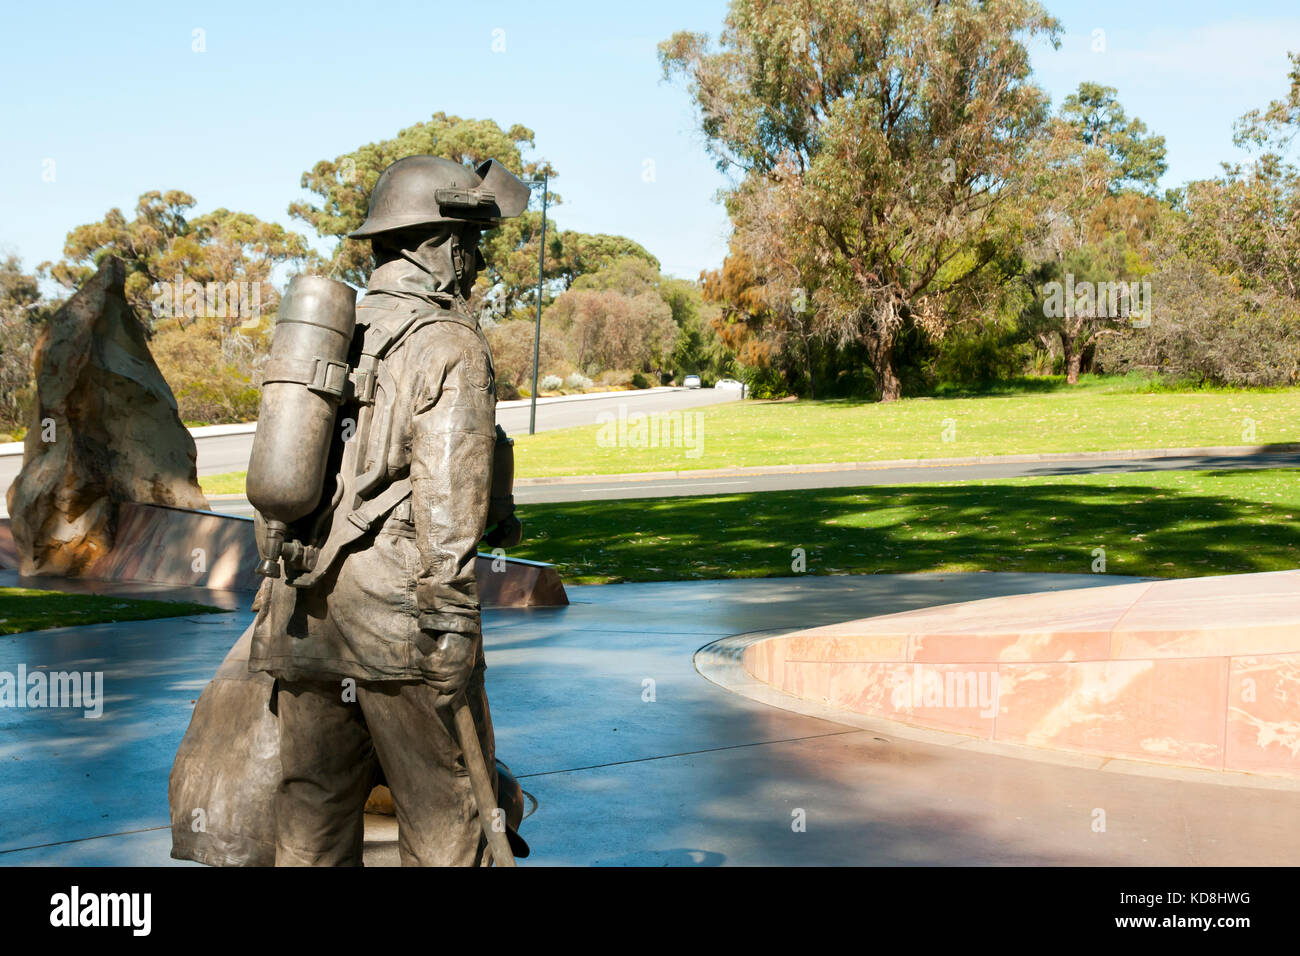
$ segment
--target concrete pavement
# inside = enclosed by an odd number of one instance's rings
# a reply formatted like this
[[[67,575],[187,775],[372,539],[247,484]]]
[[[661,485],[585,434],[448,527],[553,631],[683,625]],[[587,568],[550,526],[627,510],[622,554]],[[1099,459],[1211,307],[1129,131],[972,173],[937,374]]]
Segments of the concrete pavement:
[[[1223,783],[1211,774],[1188,778],[1113,772],[997,755],[810,715],[738,694],[697,672],[697,650],[733,635],[825,624],[860,616],[1033,590],[1098,586],[1131,580],[1097,575],[921,574],[573,587],[568,609],[490,611],[485,614],[488,679],[500,753],[539,805],[522,830],[535,852],[523,865],[1002,864],[1293,865],[1300,862],[1300,832],[1292,825],[1296,792]],[[167,864],[166,774],[199,691],[249,618],[247,610],[204,618],[96,626],[0,638],[0,668],[103,669],[110,700],[100,721],[54,710],[1,710],[0,864]],[[391,862],[391,823],[376,820],[368,859]]]

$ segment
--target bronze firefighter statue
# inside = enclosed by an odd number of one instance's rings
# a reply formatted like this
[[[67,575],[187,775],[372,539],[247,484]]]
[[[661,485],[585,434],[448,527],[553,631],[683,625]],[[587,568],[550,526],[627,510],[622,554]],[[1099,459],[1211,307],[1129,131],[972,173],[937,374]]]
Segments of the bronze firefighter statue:
[[[255,620],[200,700],[171,774],[173,856],[219,865],[344,866],[362,863],[363,809],[375,784],[386,783],[396,812],[402,865],[501,865],[528,851],[516,831],[523,807],[517,782],[495,761],[474,565],[479,541],[510,545],[520,536],[508,485],[513,472],[509,441],[495,424],[495,382],[489,347],[466,303],[483,260],[477,244],[484,229],[525,210],[529,188],[494,160],[472,170],[450,160],[412,155],[385,169],[371,194],[368,219],[351,237],[371,239],[376,265],[359,303],[348,286],[322,277],[296,277],[280,306],[247,479],[264,580],[253,605]]]

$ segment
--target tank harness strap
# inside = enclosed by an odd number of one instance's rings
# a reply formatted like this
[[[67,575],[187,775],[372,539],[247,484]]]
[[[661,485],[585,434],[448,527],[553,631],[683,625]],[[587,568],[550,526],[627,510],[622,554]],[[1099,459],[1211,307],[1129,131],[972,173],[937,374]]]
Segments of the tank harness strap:
[[[295,588],[311,587],[332,567],[340,553],[348,546],[374,529],[398,506],[410,498],[412,491],[411,479],[407,477],[393,482],[382,492],[348,513],[346,521],[334,521],[326,541],[322,546],[311,570],[288,581]]]
[[[304,385],[308,389],[336,402],[342,401],[349,383],[349,368],[347,364],[318,357],[309,359],[282,356],[267,363],[262,380],[263,385],[278,382],[286,382]]]
[[[393,482],[380,494],[366,501],[359,507],[348,514],[347,519],[349,524],[363,534],[371,530],[402,502],[409,498],[412,492],[412,482],[408,477]]]

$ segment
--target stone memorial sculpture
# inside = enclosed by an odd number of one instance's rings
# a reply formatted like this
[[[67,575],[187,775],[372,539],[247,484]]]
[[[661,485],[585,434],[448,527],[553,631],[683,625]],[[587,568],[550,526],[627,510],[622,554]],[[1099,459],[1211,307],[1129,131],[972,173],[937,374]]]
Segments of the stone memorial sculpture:
[[[509,492],[510,442],[495,424],[495,384],[490,350],[466,302],[483,261],[478,246],[482,231],[526,208],[529,188],[494,160],[472,169],[432,156],[411,156],[388,166],[371,193],[368,219],[352,236],[371,240],[377,266],[359,303],[348,286],[323,277],[294,278],[280,306],[247,480],[264,580],[254,602],[255,621],[200,700],[172,772],[173,855],[221,865],[361,865],[364,806],[376,783],[386,783],[396,812],[402,865],[510,865],[528,849],[516,832],[522,809],[518,785],[494,758],[474,561],[486,528],[492,546],[517,543],[520,531]],[[245,703],[260,696],[255,721],[234,726],[220,699]]]
[[[120,504],[134,502],[204,510],[209,506],[197,482],[195,441],[179,418],[176,401],[148,349],[146,328],[125,298],[126,263],[114,256],[105,256],[93,276],[51,317],[39,336],[34,357],[36,400],[25,440],[22,470],[7,492],[7,503],[21,574],[76,576],[114,548]]]

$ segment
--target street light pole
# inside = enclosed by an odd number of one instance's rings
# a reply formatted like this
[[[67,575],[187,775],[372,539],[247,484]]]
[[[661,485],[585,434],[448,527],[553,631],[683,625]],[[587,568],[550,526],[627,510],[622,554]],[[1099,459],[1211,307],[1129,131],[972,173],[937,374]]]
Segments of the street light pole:
[[[538,372],[540,349],[540,342],[546,227],[547,206],[549,195],[548,173],[543,175],[543,197],[541,231],[541,240],[539,244],[539,259],[533,369],[530,401],[529,435],[535,434],[535,424],[538,382]]]

